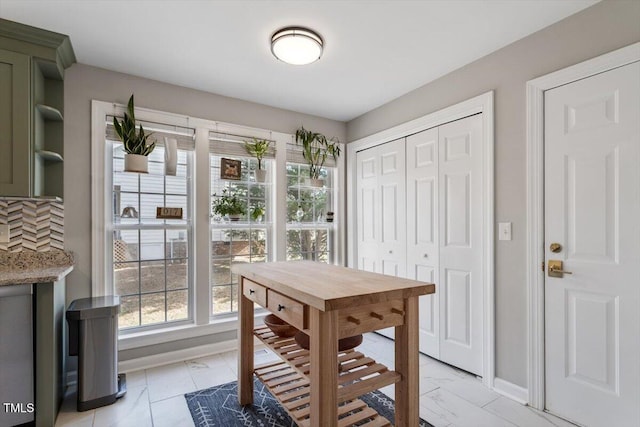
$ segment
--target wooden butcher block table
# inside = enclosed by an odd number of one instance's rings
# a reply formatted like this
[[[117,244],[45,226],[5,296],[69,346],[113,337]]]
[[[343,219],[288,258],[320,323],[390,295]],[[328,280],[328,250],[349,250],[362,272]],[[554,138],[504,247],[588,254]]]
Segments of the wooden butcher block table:
[[[259,378],[300,426],[346,426],[369,419],[367,426],[382,426],[390,424],[361,401],[359,396],[391,384],[395,384],[395,425],[399,427],[419,425],[419,409],[418,296],[435,293],[435,285],[342,267],[307,261],[282,262],[236,265],[231,270],[240,276],[239,298],[239,350],[238,393],[240,405],[253,404],[253,373]],[[338,339],[395,326],[395,371],[390,369],[357,351],[351,350],[338,352]],[[299,347],[293,338],[280,338],[265,327],[254,328],[254,302],[260,305],[310,336],[310,350]],[[254,335],[280,356],[282,360],[254,368]]]

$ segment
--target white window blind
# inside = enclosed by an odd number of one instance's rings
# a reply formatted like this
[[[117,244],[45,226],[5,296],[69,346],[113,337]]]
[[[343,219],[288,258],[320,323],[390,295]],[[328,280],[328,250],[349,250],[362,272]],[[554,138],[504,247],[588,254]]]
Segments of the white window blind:
[[[263,157],[266,159],[271,159],[275,158],[276,149],[275,148],[275,141],[267,137],[259,135],[241,135],[232,133],[217,131],[211,131],[209,135],[209,147],[210,153],[214,153],[217,155],[239,157],[245,157],[250,156],[245,147],[245,141],[253,142],[253,138],[268,140],[271,143],[267,152]]]
[[[136,126],[142,125],[146,134],[151,133],[150,140],[155,140],[157,146],[164,146],[164,137],[177,139],[178,149],[192,151],[195,149],[195,129],[191,128],[151,122],[136,120]],[[115,130],[113,123],[113,115],[106,115],[106,139],[112,141],[120,142],[121,141]],[[123,118],[118,117],[119,121]]]
[[[287,162],[294,163],[302,164],[306,164],[307,162],[304,158],[303,153],[303,149],[302,145],[297,145],[295,141],[287,144]],[[323,167],[336,167],[337,163],[332,156],[328,154],[325,162]],[[341,155],[344,151],[344,147],[340,143]]]

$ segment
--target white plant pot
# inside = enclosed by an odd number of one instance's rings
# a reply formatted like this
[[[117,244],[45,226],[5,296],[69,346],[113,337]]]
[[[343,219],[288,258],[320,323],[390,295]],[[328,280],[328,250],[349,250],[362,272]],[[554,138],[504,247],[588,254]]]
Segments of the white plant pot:
[[[239,214],[231,214],[229,215],[228,216],[230,221],[236,222],[241,220],[243,215]]]
[[[176,176],[177,162],[177,139],[173,138],[164,137],[165,159],[165,175],[172,176]]]
[[[124,171],[129,172],[148,173],[148,157],[143,155],[133,154],[129,154],[125,154]]]
[[[255,169],[255,174],[256,182],[263,183],[267,180],[266,179],[267,171],[264,169],[257,169],[256,171]]]

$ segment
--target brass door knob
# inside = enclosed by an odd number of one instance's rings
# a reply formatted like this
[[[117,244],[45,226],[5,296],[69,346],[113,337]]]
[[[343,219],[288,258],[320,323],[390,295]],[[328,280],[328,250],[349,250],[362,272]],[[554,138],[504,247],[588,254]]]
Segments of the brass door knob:
[[[550,251],[553,253],[558,253],[562,251],[562,245],[558,243],[551,243],[550,246]]]

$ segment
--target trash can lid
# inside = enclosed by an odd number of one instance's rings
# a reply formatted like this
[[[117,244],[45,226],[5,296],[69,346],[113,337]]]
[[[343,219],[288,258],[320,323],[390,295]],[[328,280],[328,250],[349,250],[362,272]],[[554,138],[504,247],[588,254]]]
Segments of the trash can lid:
[[[117,315],[119,312],[120,301],[119,296],[105,296],[101,297],[96,297],[79,299],[72,301],[66,312],[66,318],[69,320],[77,320],[93,318],[111,317]]]

